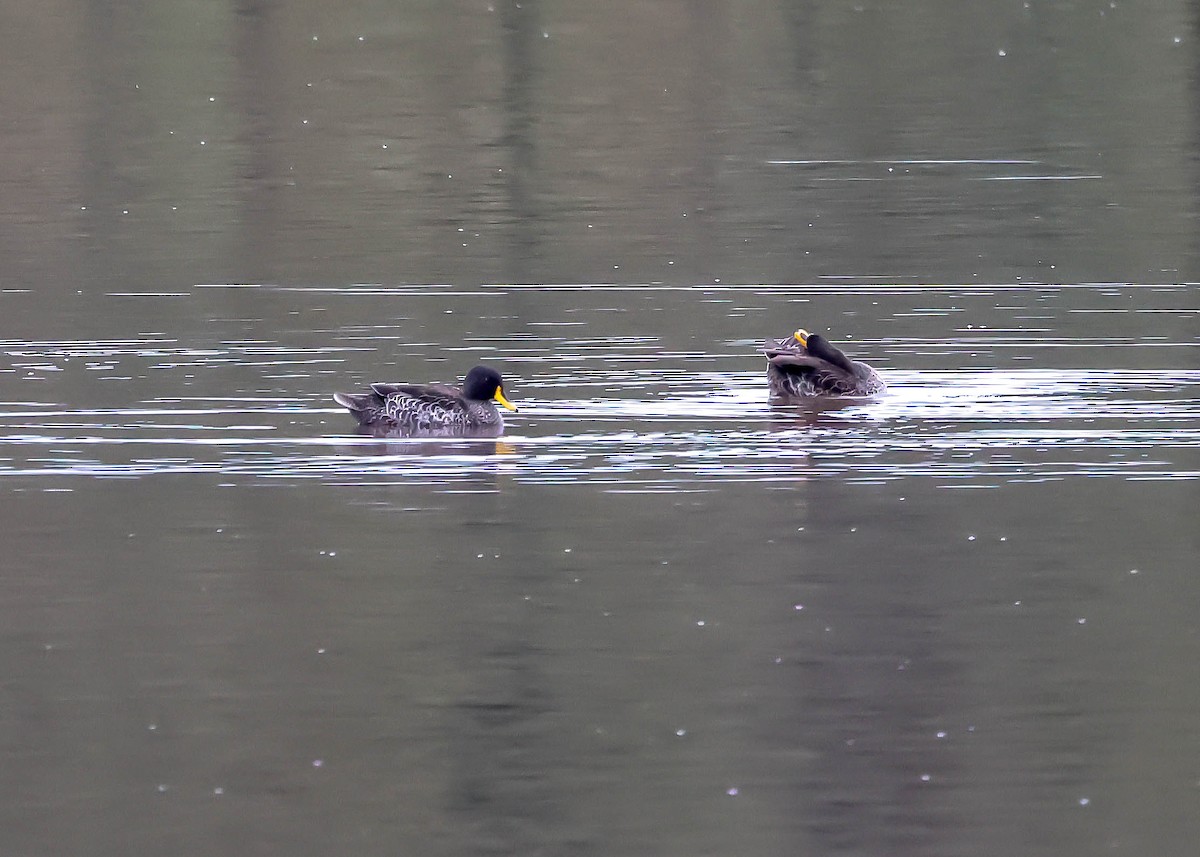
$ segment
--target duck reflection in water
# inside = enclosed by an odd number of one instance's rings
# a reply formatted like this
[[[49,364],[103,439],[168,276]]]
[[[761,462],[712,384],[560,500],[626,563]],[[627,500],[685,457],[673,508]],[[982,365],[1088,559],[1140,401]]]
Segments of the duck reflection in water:
[[[504,422],[495,404],[512,411],[518,410],[504,395],[502,378],[494,368],[477,365],[467,373],[461,388],[438,384],[407,384],[375,383],[364,393],[335,393],[333,397],[337,403],[347,408],[358,421],[360,431],[380,437],[457,438],[495,438],[503,432]]]
[[[373,438],[376,442],[362,442],[337,446],[342,456],[401,457],[423,458],[442,457],[485,458],[516,455],[517,445],[496,437],[466,435],[455,437],[440,437],[407,436],[399,434],[382,434],[367,427],[357,428],[357,434]]]
[[[838,397],[864,397],[880,393],[887,387],[879,374],[869,365],[851,359],[819,334],[810,334],[803,328],[784,339],[767,341],[763,349],[768,361],[767,378],[772,398],[777,401],[808,403],[815,399],[828,399]]]
[[[852,413],[863,406],[862,398],[846,397],[773,398],[771,402],[770,426],[772,431],[817,428],[843,429],[852,427],[860,422]]]

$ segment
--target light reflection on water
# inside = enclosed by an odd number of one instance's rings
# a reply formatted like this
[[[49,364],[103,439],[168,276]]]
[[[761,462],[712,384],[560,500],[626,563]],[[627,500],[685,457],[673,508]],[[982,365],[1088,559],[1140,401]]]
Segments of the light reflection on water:
[[[1200,371],[1080,370],[890,371],[888,393],[874,399],[780,406],[768,403],[761,373],[638,369],[544,374],[525,384],[520,414],[510,419],[502,442],[359,438],[349,434],[348,418],[314,394],[306,401],[244,395],[225,402],[185,397],[140,408],[79,410],[6,404],[0,412],[6,460],[0,465],[0,476],[80,476],[139,477],[171,473],[216,473],[231,476],[332,480],[340,483],[402,478],[424,483],[452,482],[486,467],[529,483],[593,482],[654,490],[697,489],[722,481],[775,482],[834,475],[855,480],[888,480],[919,475],[969,485],[1067,477],[1196,478],[1194,450],[1200,449]]]

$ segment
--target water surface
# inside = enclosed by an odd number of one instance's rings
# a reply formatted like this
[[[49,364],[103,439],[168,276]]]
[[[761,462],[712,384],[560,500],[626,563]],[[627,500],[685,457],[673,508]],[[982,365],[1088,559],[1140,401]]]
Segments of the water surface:
[[[1,10],[0,331],[0,850],[5,854],[506,854],[1183,855],[1197,842],[1197,488],[1200,472],[1195,11],[1186,4],[709,4],[581,3],[285,4],[21,4]],[[437,441],[363,438],[329,396],[376,381],[454,381],[477,361],[497,365],[520,409],[498,441]],[[890,389],[877,399],[787,406],[768,403],[759,344],[803,325],[884,372]]]

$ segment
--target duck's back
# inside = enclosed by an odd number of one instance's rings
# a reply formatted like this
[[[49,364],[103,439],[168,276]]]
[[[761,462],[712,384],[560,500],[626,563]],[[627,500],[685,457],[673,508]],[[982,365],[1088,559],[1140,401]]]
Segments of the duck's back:
[[[824,396],[866,396],[881,392],[885,386],[878,374],[868,365],[852,360],[850,372],[808,354],[783,352],[769,358],[767,374],[769,388],[772,396],[782,398]]]
[[[336,393],[334,399],[353,413],[360,425],[374,430],[455,435],[499,430],[503,426],[502,418],[491,403],[464,399],[459,389],[443,385],[416,385],[375,383],[369,391],[361,394]]]

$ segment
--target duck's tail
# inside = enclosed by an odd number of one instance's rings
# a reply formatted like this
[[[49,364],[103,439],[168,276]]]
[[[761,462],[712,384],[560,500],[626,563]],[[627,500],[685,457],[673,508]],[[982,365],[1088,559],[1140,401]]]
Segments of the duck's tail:
[[[334,393],[333,398],[338,404],[346,408],[362,423],[368,422],[381,404],[381,398],[373,392],[365,393]]]

